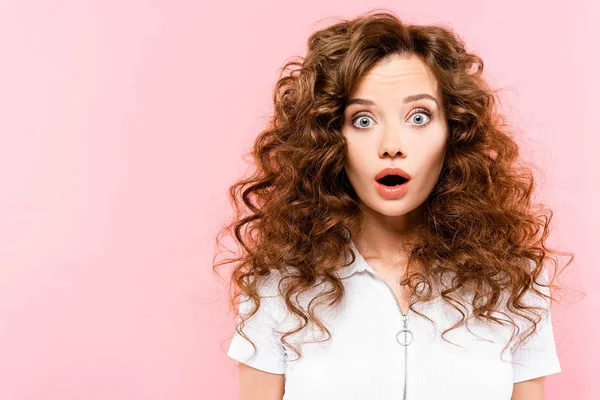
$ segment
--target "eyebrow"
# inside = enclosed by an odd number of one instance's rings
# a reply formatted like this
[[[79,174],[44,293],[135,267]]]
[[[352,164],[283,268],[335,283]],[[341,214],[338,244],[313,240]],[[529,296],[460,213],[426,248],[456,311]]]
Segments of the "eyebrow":
[[[428,94],[423,93],[421,94],[417,94],[408,96],[403,99],[404,103],[412,102],[423,99],[429,99],[434,101],[439,108],[438,100],[437,102],[436,98]],[[376,104],[374,101],[365,99],[355,98],[348,101],[346,105],[347,107],[353,104],[359,104],[369,106],[375,106]]]

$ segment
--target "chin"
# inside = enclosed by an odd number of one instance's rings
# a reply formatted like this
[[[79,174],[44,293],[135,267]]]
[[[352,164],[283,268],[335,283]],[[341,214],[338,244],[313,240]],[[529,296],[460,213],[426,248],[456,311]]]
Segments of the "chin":
[[[401,216],[407,214],[416,209],[419,205],[412,203],[407,203],[405,198],[394,200],[387,200],[379,198],[374,206],[370,208],[379,213],[387,216],[394,217]]]

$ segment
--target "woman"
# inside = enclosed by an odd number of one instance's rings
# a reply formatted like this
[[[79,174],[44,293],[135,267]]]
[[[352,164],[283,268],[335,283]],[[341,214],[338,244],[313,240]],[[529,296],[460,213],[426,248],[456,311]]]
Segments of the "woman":
[[[544,267],[551,258],[545,244],[552,212],[532,205],[533,180],[529,169],[519,163],[518,148],[495,108],[495,95],[482,78],[483,62],[477,55],[467,52],[462,41],[446,27],[406,25],[390,12],[371,12],[350,21],[339,22],[313,34],[308,41],[308,53],[302,62],[290,62],[286,67],[298,66],[277,82],[274,98],[275,112],[269,128],[260,134],[253,148],[257,171],[252,177],[239,181],[230,190],[238,212],[230,228],[245,250],[232,272],[232,306],[239,310],[238,325],[227,354],[240,362],[240,398],[265,400],[334,399],[468,399],[505,400],[542,399],[544,377],[561,371],[551,324],[549,281]]]

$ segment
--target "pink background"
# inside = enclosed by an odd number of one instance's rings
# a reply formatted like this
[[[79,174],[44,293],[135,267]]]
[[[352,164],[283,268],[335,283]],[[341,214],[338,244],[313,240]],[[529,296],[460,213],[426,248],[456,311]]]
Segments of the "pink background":
[[[229,215],[228,186],[247,169],[242,157],[265,122],[278,70],[291,55],[303,55],[308,34],[328,24],[328,16],[352,17],[369,9],[366,1],[245,2],[153,1],[53,1],[0,1],[0,173],[3,190],[0,201],[0,400],[58,399],[236,399],[238,393],[235,363],[225,355],[235,324],[225,304],[226,287],[211,274],[216,231]],[[600,132],[599,92],[600,40],[595,26],[600,14],[594,1],[547,2],[422,1],[374,3],[393,9],[411,23],[449,23],[486,62],[486,73],[495,87],[503,87],[503,108],[522,131],[524,155],[538,164],[544,174],[539,197],[555,210],[552,244],[577,253],[573,267],[563,282],[588,294],[583,300],[565,302],[554,308],[555,333],[563,372],[547,379],[547,399],[597,399],[591,372],[600,370],[598,339],[599,273],[597,258],[600,193],[598,145]]]

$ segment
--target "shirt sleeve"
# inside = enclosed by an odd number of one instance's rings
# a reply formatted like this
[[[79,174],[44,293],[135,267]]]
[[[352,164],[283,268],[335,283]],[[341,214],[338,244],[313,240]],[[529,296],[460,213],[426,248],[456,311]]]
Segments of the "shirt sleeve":
[[[528,338],[526,343],[517,348],[512,351],[513,375],[513,383],[524,381],[536,378],[561,372],[561,368],[558,356],[554,338],[549,300],[543,299],[534,293],[536,299],[534,302],[536,306],[542,305],[546,310],[533,335]],[[539,280],[546,284],[548,280],[547,274],[544,268]],[[537,289],[549,296],[549,288],[537,286]]]
[[[250,366],[270,373],[283,374],[285,369],[285,349],[280,341],[281,335],[276,332],[278,325],[277,321],[281,311],[281,303],[276,295],[276,290],[268,290],[273,288],[267,283],[273,279],[269,279],[259,288],[260,304],[259,308],[255,314],[247,320],[242,330],[247,337],[256,345],[256,355],[251,343],[244,338],[236,330],[230,344],[227,355],[233,359]],[[242,294],[239,309],[240,314],[249,314],[254,304],[251,299]],[[238,323],[242,318],[238,316]]]

